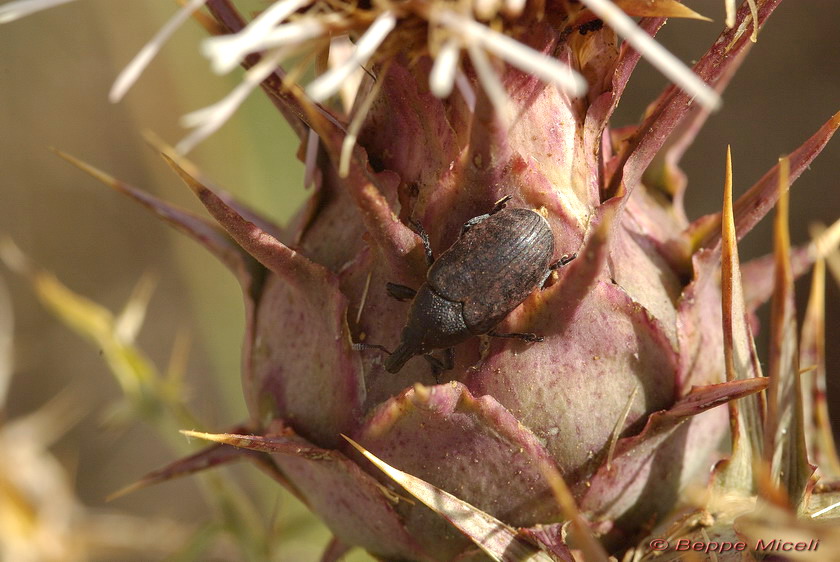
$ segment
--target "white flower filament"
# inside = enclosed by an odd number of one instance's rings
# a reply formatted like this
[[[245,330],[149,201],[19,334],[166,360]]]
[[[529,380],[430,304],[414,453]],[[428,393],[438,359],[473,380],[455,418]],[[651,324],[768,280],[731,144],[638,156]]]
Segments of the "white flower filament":
[[[136,81],[143,71],[160,50],[163,45],[186,20],[198,9],[203,6],[206,0],[192,0],[180,9],[137,54],[132,60],[121,72],[115,81],[109,94],[109,100],[113,103],[120,101],[125,94]]]
[[[338,91],[343,81],[347,79],[359,66],[364,66],[396,25],[396,17],[392,11],[385,11],[379,15],[357,42],[356,48],[352,54],[342,65],[330,70],[310,83],[306,90],[308,95],[316,102],[323,101]]]

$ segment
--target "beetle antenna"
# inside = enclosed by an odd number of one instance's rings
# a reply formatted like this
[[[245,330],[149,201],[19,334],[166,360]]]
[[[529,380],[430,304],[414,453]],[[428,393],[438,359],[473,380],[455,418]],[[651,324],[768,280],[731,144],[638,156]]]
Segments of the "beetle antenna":
[[[397,373],[408,360],[418,353],[417,345],[407,345],[403,340],[393,354],[389,355],[385,362],[385,367],[388,372],[393,373]]]
[[[363,351],[371,349],[376,349],[384,352],[389,355],[393,354],[387,348],[381,345],[376,344],[362,343],[357,343],[353,342],[351,346],[353,350],[358,351]]]

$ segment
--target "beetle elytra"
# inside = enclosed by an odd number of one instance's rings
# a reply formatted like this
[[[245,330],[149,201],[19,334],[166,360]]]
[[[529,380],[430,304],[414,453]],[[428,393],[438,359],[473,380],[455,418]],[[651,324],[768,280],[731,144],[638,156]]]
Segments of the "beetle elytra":
[[[435,374],[453,367],[453,346],[477,335],[517,338],[530,342],[542,341],[542,337],[529,333],[504,334],[495,332],[493,328],[545,281],[554,269],[572,260],[575,256],[565,257],[553,263],[554,237],[548,222],[539,214],[529,209],[504,207],[511,197],[505,197],[496,204],[490,213],[473,218],[465,224],[459,238],[435,261],[425,232],[419,224],[414,225],[424,244],[429,265],[425,282],[417,291],[401,285],[388,284],[388,294],[400,300],[413,299],[398,347],[385,361],[385,370],[396,374],[411,357],[422,354],[431,363]],[[429,354],[432,350],[444,350],[444,362]],[[357,348],[374,347],[384,349],[379,346],[361,345]]]

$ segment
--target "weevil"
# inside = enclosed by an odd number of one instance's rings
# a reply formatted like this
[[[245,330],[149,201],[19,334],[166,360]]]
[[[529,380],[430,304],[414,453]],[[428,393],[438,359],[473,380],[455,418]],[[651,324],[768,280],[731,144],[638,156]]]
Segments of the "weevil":
[[[423,243],[428,266],[426,280],[417,291],[405,286],[387,283],[388,294],[399,300],[412,300],[399,345],[385,360],[385,369],[396,374],[410,358],[422,354],[431,364],[435,375],[452,368],[454,359],[453,346],[474,336],[486,334],[497,337],[516,338],[529,342],[542,341],[542,337],[532,333],[498,333],[493,329],[537,288],[542,286],[553,270],[569,262],[574,256],[564,257],[553,263],[554,235],[545,218],[530,209],[506,207],[509,195],[496,203],[489,213],[474,218],[465,223],[458,239],[435,261],[427,234],[419,223],[412,223]],[[432,350],[444,350],[444,361],[429,354]],[[361,345],[357,348],[374,347],[385,349],[380,346]]]

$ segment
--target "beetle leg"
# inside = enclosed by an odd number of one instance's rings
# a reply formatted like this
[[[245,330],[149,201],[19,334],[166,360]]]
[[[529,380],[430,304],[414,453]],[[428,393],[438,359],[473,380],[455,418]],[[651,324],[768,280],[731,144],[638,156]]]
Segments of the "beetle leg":
[[[575,252],[571,254],[563,255],[559,260],[550,266],[551,270],[557,269],[566,265],[572,261],[578,256]]]
[[[555,265],[556,265],[560,262],[555,262],[557,263],[550,265],[544,276],[539,283],[538,286],[541,290],[544,289],[545,282],[546,282],[556,268]]]
[[[450,370],[454,368],[454,348],[450,347],[451,348],[447,348],[443,351],[444,359],[444,365],[446,370]]]
[[[481,215],[473,218],[463,224],[461,231],[459,236],[463,236],[471,227],[480,222],[484,220],[490,216],[489,214],[484,214],[486,215]]]
[[[563,255],[560,259],[549,266],[549,272],[553,271],[562,267],[573,261],[577,256],[576,252],[572,254],[567,254]]]
[[[443,349],[443,359],[440,359],[430,354],[424,354],[423,356],[431,366],[433,374],[437,382],[440,382],[440,375],[445,371],[451,370],[454,366],[454,348],[450,348]]]
[[[432,355],[428,354],[424,354],[423,357],[427,360],[431,367],[433,375],[438,383],[440,375],[446,370],[448,370],[445,363]]]
[[[428,235],[420,222],[412,219],[410,223],[416,233],[420,237],[423,244],[427,265],[431,266],[434,261],[434,256],[431,247]]]
[[[563,255],[559,260],[550,265],[544,276],[538,285],[540,288],[544,288],[544,284],[550,276],[552,272],[566,265],[576,258],[577,254]]]
[[[491,331],[487,334],[493,337],[506,338],[519,339],[531,343],[544,341],[544,337],[533,333],[500,333],[493,331]]]
[[[499,212],[506,207],[506,203],[511,199],[511,195],[506,195],[494,204],[494,206],[489,213],[477,216],[464,223],[460,235],[462,236],[471,228],[480,222]]]
[[[388,282],[386,285],[386,290],[389,296],[399,301],[405,301],[412,300],[416,294],[415,290],[406,286]]]

